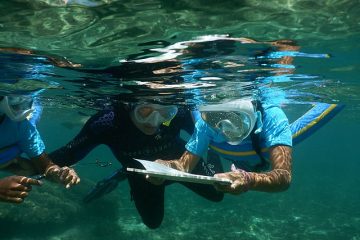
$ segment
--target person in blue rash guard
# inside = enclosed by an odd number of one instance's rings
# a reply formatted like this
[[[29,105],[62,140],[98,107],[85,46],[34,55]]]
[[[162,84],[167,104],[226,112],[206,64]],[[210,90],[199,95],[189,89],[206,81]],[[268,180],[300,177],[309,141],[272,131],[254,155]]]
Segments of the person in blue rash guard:
[[[19,169],[25,175],[38,174],[42,174],[48,179],[63,183],[68,188],[73,185],[77,184],[80,180],[73,169],[67,167],[61,168],[53,163],[45,152],[45,146],[35,125],[27,119],[34,110],[33,98],[31,96],[19,95],[11,95],[7,96],[0,96],[0,169],[20,174]],[[14,175],[0,179],[0,201],[15,203],[22,203],[31,190],[31,185],[42,185],[41,181],[20,175]],[[30,159],[27,159],[21,156],[22,153],[26,154]]]
[[[243,145],[251,143],[253,148],[259,156],[261,160],[248,160],[245,156],[242,160],[234,156],[234,160],[229,156],[225,157],[233,163],[229,172],[215,174],[215,177],[230,179],[233,183],[230,185],[215,185],[216,189],[226,193],[239,194],[251,190],[270,192],[284,191],[289,187],[291,180],[292,144],[292,136],[287,117],[277,104],[255,102],[248,99],[242,99],[220,104],[199,106],[201,117],[196,123],[196,127],[194,133],[186,146],[186,150],[182,156],[178,159],[169,161],[157,160],[156,161],[170,167],[190,173],[198,161],[208,150],[209,144],[225,142],[236,147],[240,153]],[[147,177],[150,182],[158,185],[162,183],[162,179]],[[268,160],[265,157],[263,152],[264,148],[269,151]],[[270,169],[268,167],[270,162]]]
[[[194,124],[190,111],[184,108],[171,105],[163,105],[144,102],[142,103],[123,103],[113,104],[112,108],[108,110],[102,110],[90,118],[86,123],[78,135],[66,145],[54,151],[50,155],[54,162],[62,166],[69,166],[74,164],[84,158],[91,150],[100,145],[104,144],[109,147],[114,155],[121,164],[124,170],[128,167],[141,168],[140,163],[133,159],[135,158],[153,161],[157,159],[179,158],[185,149],[185,141],[180,138],[180,131],[183,130],[192,135]],[[164,185],[156,186],[148,182],[145,177],[137,174],[127,174],[125,177],[123,171],[118,171],[106,180],[100,182],[99,189],[102,195],[112,190],[107,190],[107,183],[113,184],[112,180],[116,178],[122,180],[126,177],[130,186],[132,199],[145,225],[151,228],[155,228],[159,227],[163,219],[164,213],[164,197],[165,185],[172,183],[169,181]],[[210,185],[203,185],[187,183],[181,183],[193,191],[209,200],[217,202],[223,200],[223,193],[218,192]],[[200,158],[198,164],[194,168],[194,172],[199,174],[211,176],[216,172],[222,172],[222,168],[218,159],[215,158],[205,164]],[[85,198],[85,202],[91,201],[94,197]]]

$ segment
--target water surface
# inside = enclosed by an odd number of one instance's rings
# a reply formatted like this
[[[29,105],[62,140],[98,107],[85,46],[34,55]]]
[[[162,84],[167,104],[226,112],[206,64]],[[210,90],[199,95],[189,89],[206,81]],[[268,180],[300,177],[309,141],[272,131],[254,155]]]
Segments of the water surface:
[[[262,3],[255,1],[196,1],[70,1],[66,4],[62,1],[41,0],[31,1],[18,0],[0,3],[0,48],[20,48],[33,51],[33,55],[4,52],[0,54],[1,69],[0,92],[5,93],[37,91],[44,108],[39,128],[50,151],[66,143],[80,130],[87,117],[110,102],[125,98],[136,101],[157,96],[159,101],[174,102],[192,107],[201,102],[216,101],[252,94],[252,86],[269,80],[286,95],[281,99],[291,113],[296,111],[297,104],[315,101],[346,104],[346,108],[335,118],[311,137],[294,148],[293,184],[287,192],[273,194],[250,192],[240,196],[227,196],[223,202],[215,204],[206,201],[179,185],[173,185],[167,189],[165,216],[162,226],[156,230],[149,230],[142,223],[130,198],[127,183],[123,183],[112,193],[91,205],[82,205],[81,199],[95,182],[115,170],[119,165],[108,149],[102,147],[91,153],[77,168],[82,177],[82,184],[69,192],[49,183],[38,189],[21,205],[0,204],[0,228],[3,239],[171,239],[222,239],[226,238],[255,239],[360,239],[359,185],[357,145],[359,132],[359,24],[358,3],[354,1],[269,1]],[[210,41],[177,56],[175,62],[162,60],[158,63],[141,64],[135,61],[163,55],[157,49],[163,49],[181,42],[193,41],[202,36],[223,34],[236,38],[250,38],[262,43],[284,39],[294,41],[299,48],[288,66],[273,65],[278,59],[267,59],[264,66],[252,57],[267,50],[277,51],[267,43],[244,44],[234,41]],[[74,69],[55,66],[49,57],[82,65]],[[104,68],[130,66],[133,71],[121,71],[117,74],[104,74]],[[102,168],[92,164],[97,159],[113,162],[111,166]],[[224,89],[235,89],[223,95]],[[186,87],[173,85],[187,83]],[[201,58],[201,64],[193,62]],[[163,73],[161,69],[171,70]]]

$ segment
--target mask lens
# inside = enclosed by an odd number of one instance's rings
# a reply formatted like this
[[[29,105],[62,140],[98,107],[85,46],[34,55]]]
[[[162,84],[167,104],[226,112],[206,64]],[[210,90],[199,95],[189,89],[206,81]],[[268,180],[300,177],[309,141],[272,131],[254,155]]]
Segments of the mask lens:
[[[168,121],[171,120],[174,116],[175,118],[175,116],[177,112],[177,107],[175,106],[162,106],[162,107],[157,109],[157,110],[164,119],[167,119],[164,121]]]
[[[216,111],[212,112],[202,112],[201,114],[202,118],[208,125],[217,130],[221,132],[228,140],[233,141],[240,141],[247,137],[251,129],[251,120],[247,114],[239,112],[227,112]]]
[[[9,96],[8,98],[8,102],[10,109],[16,113],[21,113],[26,111],[32,108],[33,102],[33,98],[29,96]]]
[[[177,111],[177,107],[175,106],[165,106],[154,104],[149,104],[147,105],[140,105],[135,108],[135,117],[138,122],[143,123],[150,123],[153,125],[158,125],[167,121],[171,120],[176,115]],[[156,124],[155,122],[156,119]]]
[[[155,110],[151,107],[146,105],[140,105],[135,108],[135,113],[139,119],[145,119],[151,115],[151,113]]]

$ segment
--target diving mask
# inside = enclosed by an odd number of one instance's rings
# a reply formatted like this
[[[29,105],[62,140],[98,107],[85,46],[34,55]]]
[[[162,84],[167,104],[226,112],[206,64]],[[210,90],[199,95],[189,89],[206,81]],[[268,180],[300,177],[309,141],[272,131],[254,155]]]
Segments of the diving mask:
[[[26,119],[34,110],[33,98],[32,96],[22,95],[10,95],[8,96],[4,96],[2,100],[0,102],[0,112],[4,113],[5,114],[13,121],[21,121]]]
[[[172,105],[147,104],[141,104],[136,106],[134,110],[134,114],[135,120],[139,123],[144,124],[148,124],[152,126],[156,127],[174,118],[177,113],[178,109],[176,106]]]
[[[243,99],[221,104],[211,105],[207,105],[199,107],[199,109],[202,118],[209,126],[218,131],[221,132],[229,144],[236,145],[243,141],[251,132],[255,126],[257,119],[257,113],[253,104],[251,100],[241,100]]]

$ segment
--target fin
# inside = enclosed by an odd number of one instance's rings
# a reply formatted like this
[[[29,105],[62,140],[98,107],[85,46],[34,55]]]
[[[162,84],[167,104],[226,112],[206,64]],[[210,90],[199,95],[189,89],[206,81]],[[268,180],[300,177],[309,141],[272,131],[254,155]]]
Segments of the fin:
[[[111,175],[100,181],[92,188],[84,198],[83,201],[84,203],[88,203],[105,195],[111,192],[118,186],[119,182],[125,180],[127,177],[124,169],[122,168],[111,174]]]

